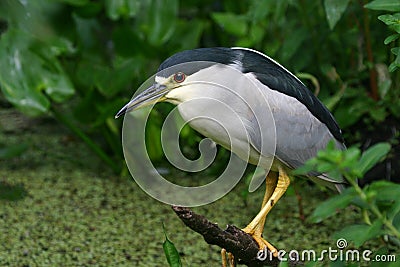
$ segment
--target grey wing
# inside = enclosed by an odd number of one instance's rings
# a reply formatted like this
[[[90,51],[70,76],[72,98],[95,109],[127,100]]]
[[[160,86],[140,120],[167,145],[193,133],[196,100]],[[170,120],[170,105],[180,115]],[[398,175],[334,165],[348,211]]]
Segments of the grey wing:
[[[268,100],[269,108],[272,112],[274,122],[276,143],[275,156],[277,159],[292,169],[300,167],[309,159],[316,156],[318,151],[325,148],[330,140],[335,140],[337,148],[344,149],[345,147],[341,142],[337,141],[326,125],[320,121],[300,102],[295,98],[273,90],[267,90],[266,96]],[[253,130],[261,127],[253,125],[252,130],[249,135],[253,146],[262,154],[261,147],[262,142],[269,142],[272,140],[262,140],[265,136]],[[311,176],[333,183],[345,183],[344,179],[339,181],[329,177],[325,174],[315,173],[310,173]],[[259,109],[258,111],[265,110],[266,109]]]
[[[294,169],[302,165],[309,159],[316,156],[318,150],[324,149],[330,140],[334,139],[326,126],[315,118],[310,112],[299,108],[295,109],[297,105],[293,102],[291,106],[287,106],[274,113],[277,141],[276,155],[284,162]]]
[[[280,105],[274,114],[277,135],[276,157],[291,168],[297,168],[303,165],[309,159],[316,156],[318,151],[326,148],[329,141],[334,140],[338,149],[345,149],[345,145],[336,140],[325,124],[321,122],[309,112],[307,108],[295,99],[289,97],[290,99],[286,101],[287,105]],[[343,180],[338,181],[324,174],[316,173],[311,173],[312,176],[334,183],[339,183],[346,182]]]

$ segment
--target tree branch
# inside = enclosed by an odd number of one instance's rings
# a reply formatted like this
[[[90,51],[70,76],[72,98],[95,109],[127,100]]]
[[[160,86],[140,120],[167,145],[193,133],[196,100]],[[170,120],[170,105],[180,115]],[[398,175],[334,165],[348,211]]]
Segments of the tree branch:
[[[202,235],[205,240],[208,244],[217,245],[220,247],[225,249],[233,254],[237,262],[251,267],[268,266],[278,266],[280,260],[277,258],[271,255],[270,251],[266,251],[267,253],[264,257],[264,261],[259,260],[257,256],[259,252],[259,247],[252,237],[235,226],[233,225],[228,225],[225,231],[219,228],[217,224],[211,222],[203,216],[195,213],[191,210],[187,208],[175,206],[172,206],[172,208],[185,225],[192,229],[194,231]],[[303,263],[296,261],[289,261],[289,266],[295,266]]]

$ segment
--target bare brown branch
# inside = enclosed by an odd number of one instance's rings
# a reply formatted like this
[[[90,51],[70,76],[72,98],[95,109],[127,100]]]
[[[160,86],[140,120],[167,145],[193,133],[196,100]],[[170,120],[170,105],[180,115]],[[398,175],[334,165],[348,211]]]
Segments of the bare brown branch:
[[[277,266],[280,262],[278,258],[272,256],[268,250],[264,261],[260,261],[257,257],[259,250],[258,245],[251,236],[244,232],[240,229],[233,225],[228,225],[225,230],[220,229],[217,224],[211,222],[203,216],[195,213],[191,210],[183,207],[173,206],[172,208],[185,225],[192,229],[194,231],[202,235],[205,241],[209,244],[216,245],[227,250],[229,252],[233,254],[238,263],[253,267],[266,266]],[[291,266],[300,265],[300,262],[291,261],[289,264]]]

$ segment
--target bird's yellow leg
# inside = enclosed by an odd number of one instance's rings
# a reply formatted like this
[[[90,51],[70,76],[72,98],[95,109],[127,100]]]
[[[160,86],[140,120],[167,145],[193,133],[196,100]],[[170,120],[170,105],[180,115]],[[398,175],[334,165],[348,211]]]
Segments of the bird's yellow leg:
[[[233,254],[232,253],[228,253],[228,261],[230,265],[230,267],[236,267],[236,266]]]
[[[221,251],[221,255],[222,267],[227,267],[226,251],[226,249],[222,248]]]
[[[228,267],[227,262],[227,255],[226,255],[227,253],[225,249],[222,249],[221,251],[222,263],[222,267]],[[234,257],[231,252],[230,254],[228,251],[228,257],[229,267],[234,267],[236,266],[234,261]]]
[[[290,184],[290,180],[285,170],[281,167],[279,167],[279,174],[277,183],[275,188],[272,194],[263,206],[259,213],[256,216],[243,230],[245,232],[251,235],[258,244],[259,244],[260,250],[264,250],[266,246],[271,251],[275,257],[278,255],[276,248],[272,246],[269,242],[262,238],[262,232],[266,217],[272,208],[282,196],[285,192]]]
[[[271,197],[277,185],[277,181],[278,177],[276,172],[271,171],[267,174],[266,179],[266,187],[264,196],[261,208],[260,210],[266,205],[268,201]],[[265,217],[260,220],[259,224],[257,224],[254,230],[254,235],[259,236],[261,236],[263,232],[266,217]]]
[[[272,195],[277,184],[277,173],[273,172],[269,172],[266,177],[266,188],[261,208],[263,208],[266,204],[269,199]],[[229,261],[229,267],[231,267],[235,266],[234,263],[234,259],[232,254],[231,253],[227,253],[225,249],[222,249],[221,252],[222,263],[222,267],[228,267],[228,263]],[[256,227],[254,231],[254,235],[258,236],[257,235],[261,236],[262,234],[265,222],[265,218],[264,217]],[[228,262],[227,263],[227,259],[228,257]]]

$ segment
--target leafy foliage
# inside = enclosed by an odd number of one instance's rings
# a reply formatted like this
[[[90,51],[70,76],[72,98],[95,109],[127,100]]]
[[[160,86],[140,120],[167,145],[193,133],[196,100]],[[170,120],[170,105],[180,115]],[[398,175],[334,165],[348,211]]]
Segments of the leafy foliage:
[[[120,138],[121,120],[114,120],[113,116],[145,79],[153,74],[162,60],[178,51],[199,47],[222,46],[242,46],[257,49],[273,57],[294,72],[302,72],[301,77],[312,77],[310,88],[317,84],[316,93],[334,112],[340,125],[345,129],[362,121],[379,123],[391,116],[398,117],[400,113],[399,96],[400,77],[398,72],[388,72],[397,68],[399,60],[398,45],[398,14],[381,14],[374,10],[398,11],[397,0],[376,0],[367,4],[365,9],[356,1],[343,0],[337,1],[326,0],[322,1],[304,0],[263,1],[249,0],[239,2],[230,0],[212,1],[163,1],[159,0],[137,1],[44,0],[32,1],[19,1],[5,0],[0,2],[0,87],[3,97],[24,113],[33,116],[51,114],[86,142],[98,156],[118,173],[124,168]],[[149,134],[147,143],[153,160],[162,160],[162,155],[157,134]],[[149,127],[154,130],[160,127],[161,118],[169,109],[165,106],[159,106],[157,112],[152,112]],[[190,128],[182,137],[183,144],[191,151],[195,134]]]
[[[400,216],[400,200],[398,196],[400,193],[400,185],[386,181],[376,181],[364,188],[360,188],[357,183],[357,179],[362,179],[366,172],[380,161],[386,157],[390,150],[390,145],[387,143],[380,143],[371,147],[363,153],[357,147],[351,147],[346,151],[335,150],[333,142],[331,142],[325,151],[320,151],[315,158],[310,160],[303,166],[295,171],[298,174],[305,174],[313,170],[327,173],[333,177],[343,176],[351,186],[346,189],[339,195],[333,197],[319,205],[315,210],[309,220],[315,222],[320,222],[336,214],[337,210],[353,205],[359,208],[363,217],[364,223],[351,225],[345,227],[334,235],[335,237],[353,241],[354,245],[358,248],[368,240],[386,235],[388,235],[398,240],[400,239],[400,224],[398,223]]]
[[[336,24],[342,16],[346,9],[349,2],[349,0],[325,0],[324,2],[324,6],[326,14],[326,17],[328,21],[330,29],[333,29]]]
[[[385,23],[388,27],[395,31],[396,33],[389,36],[384,40],[385,45],[396,41],[400,36],[400,13],[393,14],[387,14],[379,16],[378,19]],[[365,7],[371,9],[376,10],[380,10],[392,12],[400,12],[400,5],[394,1],[384,0],[375,0],[365,5]],[[400,67],[400,47],[393,47],[391,50],[396,57],[394,61],[390,64],[389,69],[390,71],[394,71]]]

